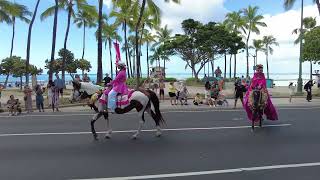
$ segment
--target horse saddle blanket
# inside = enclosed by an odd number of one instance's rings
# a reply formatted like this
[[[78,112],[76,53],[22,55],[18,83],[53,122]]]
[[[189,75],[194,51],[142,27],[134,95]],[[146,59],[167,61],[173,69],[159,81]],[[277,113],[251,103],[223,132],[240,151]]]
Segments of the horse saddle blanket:
[[[135,90],[128,90],[128,93],[126,94],[118,94],[117,97],[117,103],[116,103],[118,107],[125,106],[129,104],[130,103],[130,99],[134,91]],[[107,104],[108,98],[108,94],[104,93],[103,93],[99,100],[99,102],[103,104]]]
[[[254,89],[250,92],[249,97],[249,105],[251,109],[259,108],[264,109],[266,106],[268,98],[268,94],[266,89]]]

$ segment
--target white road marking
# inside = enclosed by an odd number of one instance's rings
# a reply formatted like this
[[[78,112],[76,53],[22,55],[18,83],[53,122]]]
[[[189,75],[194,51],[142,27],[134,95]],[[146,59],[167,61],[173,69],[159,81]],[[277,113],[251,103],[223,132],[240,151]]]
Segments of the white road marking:
[[[193,128],[178,128],[166,129],[162,129],[162,131],[197,131],[214,130],[233,129],[244,129],[251,128],[251,126],[230,126],[228,127],[213,127]],[[36,136],[55,135],[76,135],[91,134],[91,132],[66,132],[56,133],[52,132],[54,133],[25,133],[5,134],[0,134],[0,137],[20,136]],[[292,125],[290,124],[278,124],[274,125],[267,125],[263,126],[263,128],[280,127],[287,127]],[[137,131],[135,130],[124,130],[120,131],[113,131],[113,133],[132,133]],[[156,130],[154,129],[151,129],[147,130],[141,130],[144,132],[156,132]],[[96,132],[100,134],[105,133],[106,133],[106,131],[102,131],[104,132]]]
[[[293,164],[279,165],[263,166],[253,167],[243,168],[227,169],[221,170],[201,171],[196,172],[176,173],[167,174],[149,175],[136,176],[120,177],[102,178],[82,179],[80,180],[133,180],[150,179],[154,179],[178,177],[198,176],[205,175],[223,174],[232,173],[236,173],[250,171],[272,170],[277,169],[296,168],[307,167],[311,167],[320,166],[320,162],[316,162],[314,163],[307,163]]]

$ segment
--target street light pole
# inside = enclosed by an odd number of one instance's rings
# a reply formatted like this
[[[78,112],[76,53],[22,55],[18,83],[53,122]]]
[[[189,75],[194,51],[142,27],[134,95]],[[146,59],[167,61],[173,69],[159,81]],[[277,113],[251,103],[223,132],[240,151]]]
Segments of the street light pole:
[[[301,22],[300,33],[301,33],[300,40],[300,49],[299,66],[299,75],[298,82],[297,93],[302,94],[302,88],[303,84],[302,79],[302,61],[303,45],[303,17],[304,1],[305,0],[301,0]]]

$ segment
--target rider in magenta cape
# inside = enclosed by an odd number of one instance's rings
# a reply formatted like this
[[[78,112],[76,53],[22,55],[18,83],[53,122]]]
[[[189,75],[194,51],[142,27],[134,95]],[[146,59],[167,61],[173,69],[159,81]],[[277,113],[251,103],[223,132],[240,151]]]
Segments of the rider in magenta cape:
[[[257,65],[257,70],[255,73],[244,99],[243,106],[247,113],[248,119],[252,121],[256,121],[260,120],[258,118],[254,119],[253,118],[253,114],[249,104],[249,96],[251,92],[255,87],[259,87],[263,88],[267,90],[265,76],[263,72],[263,66],[261,65]],[[278,117],[277,112],[272,102],[269,94],[267,92],[267,95],[268,97],[266,106],[264,112],[268,120],[278,120]]]
[[[126,78],[127,80],[126,73],[126,65],[123,63],[118,63],[117,67],[119,68],[119,71],[116,77],[111,83],[111,84],[113,87],[111,91],[109,92],[108,97],[108,107],[110,111],[110,112],[114,112],[115,108],[117,107],[116,102],[117,95],[120,94],[124,95],[128,93],[128,89],[126,85]]]

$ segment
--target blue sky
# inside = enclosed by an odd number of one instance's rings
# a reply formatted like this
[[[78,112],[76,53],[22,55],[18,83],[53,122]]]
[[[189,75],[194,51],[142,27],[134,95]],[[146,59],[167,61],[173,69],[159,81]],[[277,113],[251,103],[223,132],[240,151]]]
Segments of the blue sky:
[[[299,8],[298,4],[294,7],[292,11],[285,12],[282,4],[282,0],[200,0],[196,1],[186,0],[182,0],[182,5],[166,4],[162,1],[157,1],[160,7],[165,10],[163,13],[163,18],[162,25],[167,24],[176,33],[181,31],[180,26],[181,21],[188,18],[193,18],[203,22],[214,21],[221,21],[227,12],[234,11],[247,7],[249,5],[256,5],[260,7],[260,13],[266,17],[265,21],[270,27],[262,30],[261,36],[271,34],[275,36],[280,42],[280,47],[275,48],[275,53],[271,60],[271,72],[297,72],[298,46],[294,46],[292,42],[295,38],[291,33],[291,29],[299,25],[294,18],[298,18],[299,12]],[[45,59],[50,59],[52,38],[52,26],[53,18],[49,17],[46,21],[40,21],[40,14],[48,7],[53,5],[53,1],[45,0],[41,0],[34,26],[32,34],[31,57],[31,63],[43,68]],[[14,46],[14,55],[20,56],[25,59],[26,53],[26,46],[28,26],[18,20],[16,27],[16,34]],[[74,53],[76,58],[80,58],[82,51],[82,29],[78,29],[75,25],[71,25],[68,43],[68,49]],[[2,23],[0,26],[0,60],[9,56],[12,30],[11,26]],[[88,29],[86,41],[87,45],[85,58],[91,61],[93,67],[92,74],[96,72],[97,44],[94,36],[95,28]],[[59,12],[58,27],[56,52],[63,47],[64,34],[66,29],[67,17],[65,12]],[[168,72],[171,73],[175,72],[182,73],[191,71],[184,69],[185,63],[178,57],[172,57],[168,65]],[[109,71],[109,52],[104,50],[103,53],[103,66],[104,72]],[[14,0],[17,2],[26,5],[30,11],[34,10],[36,0]],[[318,16],[315,6],[312,6],[309,1],[306,5],[306,15]],[[245,72],[245,55],[239,55],[239,59],[238,72]],[[104,12],[109,14],[110,8],[108,5],[110,0],[105,0]],[[222,66],[223,60],[216,60],[216,65]],[[89,0],[89,4],[96,5],[97,0]],[[304,67],[305,72],[309,72],[307,63]],[[264,55],[261,53],[261,63],[264,63]],[[142,56],[142,60],[144,64],[146,57]],[[142,71],[146,72],[145,64]],[[253,34],[253,38],[260,38]],[[123,53],[122,57],[123,61],[125,57]],[[283,66],[289,67],[283,70]],[[119,27],[119,33],[122,34],[121,30]],[[145,50],[142,54],[145,55]]]

